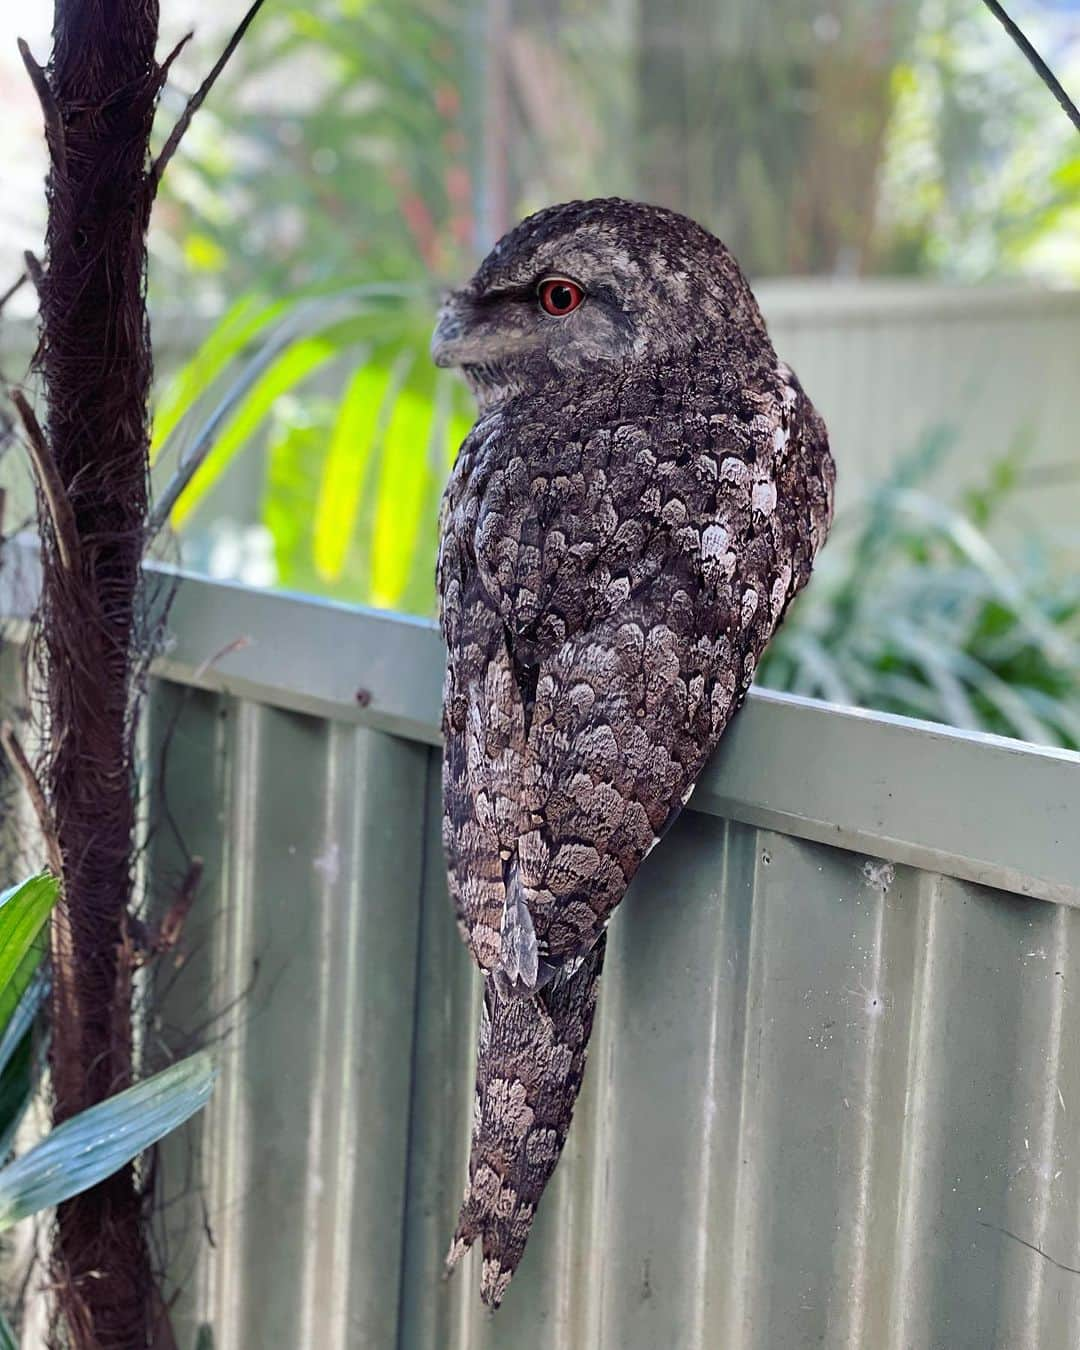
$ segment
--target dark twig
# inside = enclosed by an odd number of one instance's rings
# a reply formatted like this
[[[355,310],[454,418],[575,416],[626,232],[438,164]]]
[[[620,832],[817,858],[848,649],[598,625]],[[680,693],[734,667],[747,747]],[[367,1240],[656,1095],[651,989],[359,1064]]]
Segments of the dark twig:
[[[161,64],[158,73],[158,84],[163,87],[167,80],[171,67],[174,62],[194,36],[194,31],[189,31],[180,39]]]
[[[153,955],[161,955],[174,949],[180,940],[185,922],[195,900],[204,870],[203,858],[193,856],[173,902],[160,920],[150,941],[150,950]]]
[[[1023,32],[997,0],[983,0],[987,7],[1007,31],[1033,68],[1058,102],[1076,129],[1080,132],[1080,112],[1054,74]]]
[[[181,939],[185,922],[197,896],[204,870],[203,858],[195,854],[190,862],[172,903],[156,925],[152,928],[130,913],[127,918],[127,956],[132,969],[138,969],[153,959],[171,952]]]
[[[17,43],[19,51],[36,93],[44,115],[46,138],[55,164],[62,173],[66,171],[66,145],[63,120],[43,67],[36,60],[24,39],[18,38]]]
[[[29,274],[25,272],[2,294],[0,294],[0,312],[2,312],[5,306],[29,279]]]
[[[43,431],[32,408],[20,390],[14,388],[11,397],[25,429],[30,456],[36,479],[49,512],[61,561],[66,571],[71,572],[79,553],[78,534],[74,515],[68,495],[58,472]]]
[[[230,39],[218,60],[197,90],[191,97],[153,164],[150,172],[151,188],[156,191],[168,164],[177,149],[191,122],[233,54],[265,0],[254,0]]]
[[[1075,1275],[1080,1275],[1080,1269],[1065,1264],[1055,1259],[1040,1247],[1006,1228],[980,1220],[978,1220],[979,1226],[1007,1237],[1041,1257],[1050,1264],[1064,1273]]]
[[[0,744],[13,770],[23,786],[36,817],[45,846],[48,865],[51,872],[59,879],[63,876],[61,851],[44,791],[19,741],[12,723],[6,720],[0,723]]]
[[[168,952],[178,944],[188,915],[194,902],[203,876],[204,866],[202,857],[194,856],[191,861],[176,898],[162,918],[157,928],[155,947],[158,953]]]
[[[27,273],[39,296],[42,292],[45,279],[45,271],[41,262],[32,251],[26,250],[23,255]]]

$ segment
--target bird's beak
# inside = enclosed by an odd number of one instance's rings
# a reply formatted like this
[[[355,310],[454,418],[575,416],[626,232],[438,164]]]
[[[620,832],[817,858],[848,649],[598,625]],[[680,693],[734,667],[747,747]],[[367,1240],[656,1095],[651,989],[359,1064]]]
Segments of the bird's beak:
[[[467,325],[464,312],[465,304],[457,293],[451,293],[444,300],[439,312],[430,347],[432,360],[438,367],[453,367],[462,363],[462,353]]]

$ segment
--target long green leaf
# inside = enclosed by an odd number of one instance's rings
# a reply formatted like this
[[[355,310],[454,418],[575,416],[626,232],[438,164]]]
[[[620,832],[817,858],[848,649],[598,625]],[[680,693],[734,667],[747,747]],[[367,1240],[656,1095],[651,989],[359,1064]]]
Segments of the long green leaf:
[[[17,1130],[33,1098],[46,1059],[47,1039],[38,1035],[33,1027],[28,1027],[0,1076],[0,1162],[6,1161],[13,1149]]]
[[[49,976],[41,964],[43,945],[43,932],[31,947],[3,995],[5,1003],[30,972],[28,986],[24,989],[0,1036],[0,1163],[6,1160],[13,1149],[16,1133],[37,1089],[47,1056],[48,1038],[34,1024],[49,992]]]
[[[279,350],[299,339],[319,334],[325,329],[352,318],[379,320],[388,306],[391,323],[410,301],[415,307],[424,294],[419,286],[369,282],[328,291],[325,286],[302,287],[283,300],[268,302],[256,294],[242,295],[221,317],[191,359],[175,374],[155,411],[151,448],[152,463],[164,452],[198,404],[224,375],[237,365],[256,339],[260,340],[254,358],[268,347]]]
[[[256,295],[249,294],[240,297],[217,322],[197,351],[170,382],[155,411],[150,454],[153,462],[182,419],[253,339],[287,310],[292,301],[266,302]]]
[[[43,872],[7,890],[0,897],[0,1007],[5,1013],[3,1026],[10,1017],[33,974],[33,967],[27,972],[25,962],[45,924],[59,894],[59,881],[49,873]],[[7,997],[9,986],[17,990],[14,997]]]
[[[11,1057],[22,1038],[29,1029],[45,1001],[49,988],[49,980],[45,971],[40,968],[41,950],[36,943],[24,959],[24,966],[30,959],[34,961],[35,969],[13,1012],[8,1019],[0,1039],[0,1075],[1,1077]],[[19,970],[9,989],[14,987],[21,975],[23,966]]]
[[[320,580],[312,565],[312,530],[319,488],[320,459],[327,434],[324,421],[317,416],[309,421],[309,416],[323,411],[321,401],[311,400],[301,409],[287,406],[275,411],[268,440],[266,469],[261,506],[261,517],[273,540],[275,562],[279,584],[295,590],[318,591]]]
[[[427,453],[434,410],[430,392],[405,387],[399,393],[384,439],[377,492],[377,503],[372,542],[371,597],[375,606],[390,607],[398,603],[408,583],[420,528],[425,485],[430,474]]]
[[[315,567],[325,580],[337,581],[342,573],[356,521],[362,489],[375,446],[378,428],[394,368],[388,364],[365,365],[356,371],[347,387],[338,411],[323,467],[314,525],[313,551]]]
[[[177,529],[181,527],[225,472],[234,457],[254,435],[269,414],[276,400],[293,389],[338,353],[337,345],[321,336],[298,341],[281,354],[262,375],[239,404],[197,472],[172,511],[172,522]]]
[[[40,968],[47,950],[47,935],[44,926],[31,944],[7,986],[0,994],[0,1070],[1,1074],[11,1049],[33,1019],[42,1003],[49,982],[41,976]]]
[[[0,1350],[19,1350],[19,1344],[14,1332],[6,1318],[0,1312]]]
[[[65,1122],[25,1155],[0,1170],[0,1231],[33,1213],[58,1204],[107,1178],[177,1127],[205,1105],[211,1095],[215,1074],[209,1055],[203,1051]]]
[[[198,406],[190,405],[179,421],[171,420],[168,436],[160,445],[160,457],[173,450],[178,470],[164,488],[151,516],[152,535],[168,517],[179,527],[222,474],[235,454],[249,443],[279,396],[290,392],[328,359],[366,340],[385,341],[416,316],[405,302],[416,299],[417,287],[375,282],[349,286],[330,294],[311,286],[293,296],[283,317],[266,334],[259,347],[222,390],[209,416],[200,417]],[[190,481],[185,465],[190,464],[196,471]],[[233,350],[238,363],[241,352]]]

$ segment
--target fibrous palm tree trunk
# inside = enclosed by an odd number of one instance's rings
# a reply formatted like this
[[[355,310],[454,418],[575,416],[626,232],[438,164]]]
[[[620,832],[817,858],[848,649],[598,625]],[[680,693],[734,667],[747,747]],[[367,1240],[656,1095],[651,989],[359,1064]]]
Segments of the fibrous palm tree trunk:
[[[45,478],[54,473],[53,490],[41,493],[43,587],[38,642],[48,730],[42,775],[63,863],[63,902],[54,930],[51,1065],[56,1124],[127,1086],[132,1078],[131,949],[128,934],[135,801],[133,783],[133,708],[138,664],[138,599],[147,504],[148,398],[152,367],[145,297],[147,228],[153,195],[149,156],[150,129],[163,74],[155,61],[158,0],[56,0],[52,57],[44,73],[28,61],[45,113],[50,156],[46,258],[40,287],[41,339],[36,361],[46,394]],[[148,1344],[154,1298],[140,1189],[129,1167],[60,1208],[53,1251],[59,1315],[72,1345],[103,1350],[135,1350]]]

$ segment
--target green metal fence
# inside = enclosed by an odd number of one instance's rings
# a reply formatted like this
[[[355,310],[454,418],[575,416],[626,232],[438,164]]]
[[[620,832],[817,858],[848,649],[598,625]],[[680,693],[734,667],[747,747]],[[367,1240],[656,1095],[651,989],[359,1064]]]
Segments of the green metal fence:
[[[441,1266],[465,1176],[478,981],[450,919],[438,842],[439,638],[423,624],[190,579],[181,585],[149,702],[147,765],[167,746],[164,774],[147,773],[155,823],[145,873],[161,904],[191,851],[206,859],[206,881],[186,933],[184,964],[159,972],[149,1036],[178,1044],[197,1033],[216,1044],[224,1072],[209,1114],[168,1156],[162,1226],[185,1348],[202,1320],[213,1326],[217,1350],[486,1350],[805,1350],[1072,1350],[1080,1341],[1080,1205],[1080,756],[767,694],[753,694],[680,821],[647,863],[614,921],[589,1072],[570,1140],[517,1279],[494,1319],[480,1309],[473,1258],[447,1283]]]

